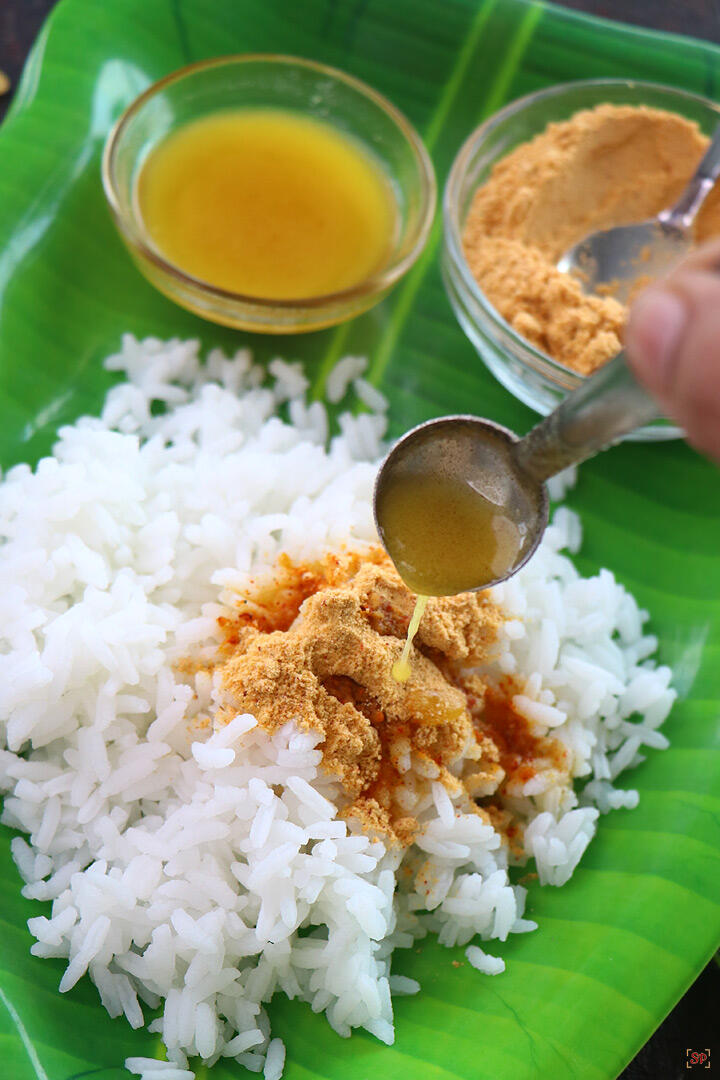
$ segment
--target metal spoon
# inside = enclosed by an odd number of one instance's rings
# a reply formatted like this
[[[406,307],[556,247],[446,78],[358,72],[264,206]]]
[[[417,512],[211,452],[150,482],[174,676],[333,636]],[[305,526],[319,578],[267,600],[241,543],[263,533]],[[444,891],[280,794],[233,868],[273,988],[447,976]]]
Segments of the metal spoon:
[[[392,559],[398,540],[387,531],[387,495],[408,477],[431,468],[447,480],[467,484],[499,506],[501,497],[522,528],[525,539],[513,565],[504,574],[489,581],[478,581],[467,589],[483,589],[510,577],[530,558],[540,542],[548,520],[548,494],[545,481],[568,466],[583,461],[659,415],[656,404],[636,382],[626,362],[624,353],[619,354],[580,386],[522,439],[506,428],[486,419],[465,415],[444,417],[426,422],[406,433],[395,445],[382,464],[377,477],[374,494],[375,522],[381,539]],[[428,517],[433,516],[433,506],[427,505]],[[468,536],[468,546],[476,539]]]
[[[600,286],[610,286],[612,296],[627,303],[632,286],[639,277],[655,279],[663,274],[676,262],[688,253],[693,244],[692,225],[698,212],[720,173],[720,127],[719,125],[696,171],[683,193],[673,207],[661,211],[656,218],[640,223],[617,227],[592,233],[565,253],[557,264],[558,270],[575,274],[586,293],[597,293]]]

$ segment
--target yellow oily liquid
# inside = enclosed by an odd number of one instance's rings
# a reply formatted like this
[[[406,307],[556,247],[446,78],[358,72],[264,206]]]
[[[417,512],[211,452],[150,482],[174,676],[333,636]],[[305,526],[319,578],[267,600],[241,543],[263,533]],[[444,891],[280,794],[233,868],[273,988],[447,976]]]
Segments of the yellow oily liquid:
[[[226,290],[268,300],[299,300],[349,289],[383,266],[390,253],[396,227],[396,206],[389,182],[381,167],[361,146],[328,124],[281,109],[226,110],[189,123],[169,136],[150,153],[140,172],[136,194],[142,219],[154,246],[172,263],[195,278]]]
[[[511,574],[527,555],[538,528],[542,528],[542,502],[515,481],[501,447],[499,451],[493,436],[484,437],[470,424],[464,432],[460,422],[454,421],[457,427],[452,440],[437,438],[435,426],[416,432],[413,452],[393,464],[377,487],[375,508],[383,543],[405,584],[419,596],[402,656],[393,669],[393,676],[401,682],[409,678],[409,651],[429,596],[448,596],[484,587]]]
[[[420,595],[451,595],[477,588],[505,575],[516,563],[524,546],[525,528],[514,521],[506,508],[496,505],[464,481],[420,473],[400,478],[384,492],[381,510],[384,543],[401,577],[409,588]]]
[[[428,601],[429,597],[424,595],[418,595],[401,656],[393,665],[391,673],[393,678],[400,683],[404,683],[409,680],[411,672],[409,660],[410,650]]]

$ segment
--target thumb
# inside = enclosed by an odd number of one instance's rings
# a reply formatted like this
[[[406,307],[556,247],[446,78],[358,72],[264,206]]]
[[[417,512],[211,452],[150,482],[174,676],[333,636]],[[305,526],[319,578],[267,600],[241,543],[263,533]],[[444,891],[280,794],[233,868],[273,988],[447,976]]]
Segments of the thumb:
[[[684,428],[689,442],[707,455],[720,461],[720,277],[714,273],[681,265],[675,272],[643,292],[632,306],[625,338],[627,356],[636,376],[657,399],[664,411]]]
[[[675,366],[679,357],[681,338],[686,328],[690,313],[684,298],[667,288],[653,286],[644,290],[632,306],[625,337],[626,352],[636,376],[654,396],[664,399],[671,390],[675,374]]]

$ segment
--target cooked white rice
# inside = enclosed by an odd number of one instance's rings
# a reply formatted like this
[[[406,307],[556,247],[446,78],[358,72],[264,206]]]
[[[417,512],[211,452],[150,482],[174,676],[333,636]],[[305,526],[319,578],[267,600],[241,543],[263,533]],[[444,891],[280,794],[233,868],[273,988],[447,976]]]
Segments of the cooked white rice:
[[[191,1080],[188,1057],[229,1057],[272,1080],[282,1074],[285,1049],[271,1034],[265,1006],[277,989],[308,1002],[344,1037],[359,1025],[389,1044],[394,1040],[391,993],[416,993],[417,982],[390,974],[391,952],[434,930],[451,947],[536,929],[523,915],[525,890],[509,882],[507,853],[497,833],[477,816],[460,812],[440,783],[420,799],[408,789],[423,830],[405,857],[413,874],[397,877],[400,854],[351,831],[337,815],[339,787],[321,771],[317,738],[288,724],[271,737],[246,715],[214,733],[198,721],[215,707],[209,675],[181,676],[172,664],[180,657],[214,648],[218,617],[250,573],[271,565],[280,551],[302,560],[343,543],[373,541],[371,493],[384,422],[378,411],[340,417],[340,432],[325,449],[329,423],[323,404],[305,402],[307,383],[299,366],[273,361],[270,386],[245,351],[229,360],[216,350],[201,364],[197,342],[136,341],[128,335],[107,366],[128,376],[108,394],[102,415],[62,429],[52,458],[10,470],[0,487],[0,715],[4,742],[0,757],[5,823],[28,835],[11,843],[26,897],[52,902],[52,913],[29,920],[35,955],[67,958],[61,991],[89,973],[108,1012],[143,1026],[143,1004],[164,1011],[149,1027],[162,1035],[169,1061],[129,1058],[126,1067],[146,1080]],[[570,749],[573,774],[588,781],[579,798],[548,771],[528,782],[513,803],[529,824],[525,840],[543,883],[559,885],[568,880],[593,834],[598,812],[637,804],[637,793],[614,787],[619,773],[643,760],[643,748],[667,745],[659,729],[673,702],[669,669],[653,665],[656,639],[642,630],[646,615],[607,570],[583,580],[565,553],[580,546],[580,524],[573,512],[558,508],[539,551],[519,575],[493,591],[508,615],[496,668],[521,682],[515,705],[541,732],[550,731]],[[352,382],[366,405],[378,410],[383,402],[361,378],[364,365],[346,357],[332,373],[332,397],[339,401]],[[505,965],[473,944],[466,951],[467,961],[489,975]],[[274,414],[287,403],[289,423]]]

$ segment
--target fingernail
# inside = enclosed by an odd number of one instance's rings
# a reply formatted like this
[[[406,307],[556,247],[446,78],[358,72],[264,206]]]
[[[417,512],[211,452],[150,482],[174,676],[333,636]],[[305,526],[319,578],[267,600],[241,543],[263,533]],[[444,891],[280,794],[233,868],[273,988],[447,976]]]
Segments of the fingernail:
[[[632,365],[640,379],[652,389],[661,392],[668,387],[671,381],[673,363],[688,316],[686,304],[674,293],[665,289],[651,287],[643,292],[633,304],[626,334],[626,349]]]

